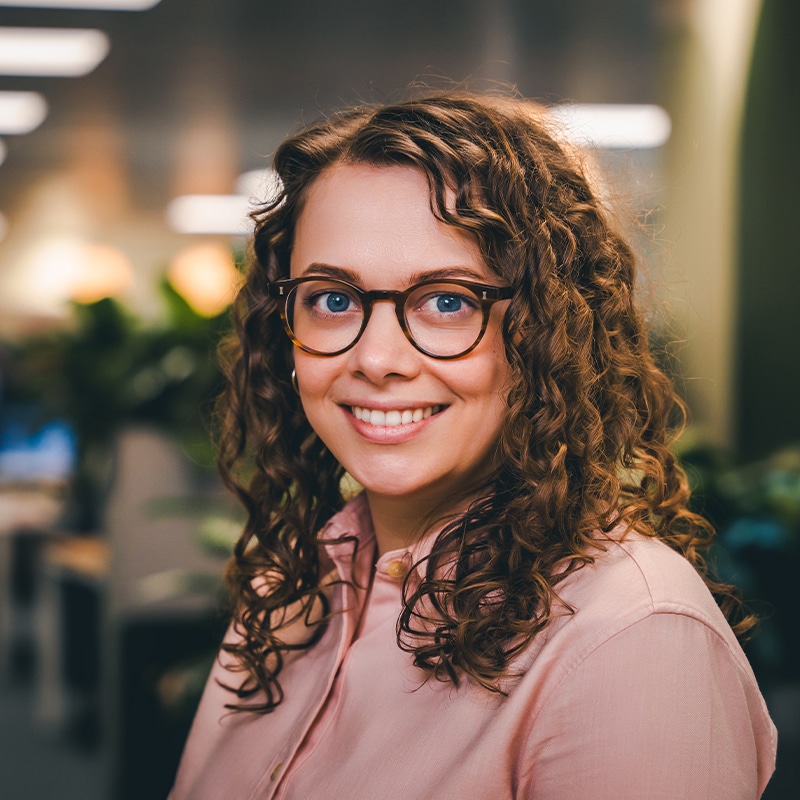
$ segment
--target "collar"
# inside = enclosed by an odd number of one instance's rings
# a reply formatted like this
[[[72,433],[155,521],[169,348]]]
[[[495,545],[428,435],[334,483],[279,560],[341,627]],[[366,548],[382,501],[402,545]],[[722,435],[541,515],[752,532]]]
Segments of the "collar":
[[[323,551],[343,579],[365,579],[374,564],[377,573],[394,580],[402,581],[414,563],[429,554],[440,531],[439,527],[410,545],[387,552],[375,560],[377,546],[366,492],[361,492],[332,517],[322,529],[318,537]],[[358,548],[356,558],[352,558],[356,547]]]
[[[322,529],[318,537],[323,551],[331,562],[330,566],[335,567],[341,579],[348,580],[356,579],[357,583],[365,585],[374,566],[375,573],[393,581],[402,582],[413,565],[429,554],[442,528],[438,527],[414,543],[385,553],[377,558],[377,543],[366,493],[362,491],[329,520]],[[353,557],[357,545],[357,556]],[[424,572],[424,564],[419,571]]]
[[[322,550],[338,571],[342,579],[349,580],[354,577],[353,572],[361,573],[362,565],[373,562],[376,546],[376,541],[366,493],[362,492],[351,500],[325,524],[318,536]],[[357,567],[353,561],[359,562]]]

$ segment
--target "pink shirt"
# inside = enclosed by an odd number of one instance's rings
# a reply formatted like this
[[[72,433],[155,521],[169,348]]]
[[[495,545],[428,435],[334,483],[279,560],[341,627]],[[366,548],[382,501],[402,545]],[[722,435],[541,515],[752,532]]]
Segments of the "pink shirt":
[[[402,800],[437,797],[481,799],[592,800],[752,800],[760,796],[775,766],[776,733],[747,660],[715,602],[690,564],[661,542],[632,534],[559,584],[559,594],[576,612],[556,619],[512,665],[522,677],[507,682],[508,697],[494,695],[465,679],[458,687],[424,678],[396,643],[395,624],[401,608],[401,583],[412,554],[398,550],[380,557],[370,591],[336,587],[331,598],[335,613],[322,641],[286,666],[280,678],[286,697],[273,714],[227,713],[222,706],[233,699],[214,679],[237,683],[242,677],[216,665],[204,693],[171,795],[172,800],[312,800],[319,798]],[[367,575],[375,552],[368,507],[363,496],[350,503],[326,528],[325,537],[357,536],[361,542],[356,572]],[[344,578],[350,577],[350,543],[327,545],[327,555]]]

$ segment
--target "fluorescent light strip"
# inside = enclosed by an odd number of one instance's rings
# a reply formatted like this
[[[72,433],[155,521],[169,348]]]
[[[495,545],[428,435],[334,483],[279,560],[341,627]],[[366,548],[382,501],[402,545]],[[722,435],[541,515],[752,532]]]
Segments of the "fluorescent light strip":
[[[122,11],[142,11],[147,10],[158,4],[161,0],[0,0],[0,7],[58,8],[69,9],[88,9]]]
[[[252,224],[247,215],[252,208],[249,197],[241,195],[185,195],[173,199],[169,204],[167,210],[167,219],[171,228],[179,233],[196,234],[213,234],[247,236],[252,230]]]
[[[671,131],[671,119],[664,109],[656,105],[567,104],[550,107],[549,112],[566,138],[574,144],[602,149],[647,149],[662,146],[669,138]]]
[[[11,91],[0,91],[0,134],[25,134],[37,128],[43,121],[47,114],[47,105],[45,100],[40,94],[33,92]]]
[[[100,30],[83,29],[1,27],[0,32],[0,74],[26,76],[63,76],[74,77],[89,74],[106,56],[110,47],[108,36]]]
[[[273,169],[269,168],[248,171],[239,176],[236,183],[236,190],[239,195],[243,195],[251,199],[254,204],[262,203],[270,201],[279,195],[282,188],[281,180]]]

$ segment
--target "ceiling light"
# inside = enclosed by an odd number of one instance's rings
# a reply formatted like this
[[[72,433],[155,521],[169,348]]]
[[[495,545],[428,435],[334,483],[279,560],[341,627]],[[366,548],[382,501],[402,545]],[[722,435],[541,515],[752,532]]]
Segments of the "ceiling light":
[[[0,7],[62,8],[71,9],[86,9],[132,11],[140,11],[147,10],[158,4],[161,0],[0,0]]]
[[[22,134],[30,132],[39,126],[47,115],[47,105],[44,99],[40,94],[33,92],[9,91],[0,91],[0,134]]]
[[[107,55],[110,45],[107,35],[99,30],[81,29],[1,27],[0,32],[0,74],[9,75],[44,76],[82,76],[92,71]]]
[[[249,197],[242,195],[183,195],[172,200],[167,207],[167,219],[172,229],[180,233],[199,234],[217,234],[246,236],[252,231],[252,224],[247,215],[252,209]]]
[[[578,145],[606,149],[645,149],[658,147],[666,143],[671,133],[671,119],[663,108],[653,105],[566,104],[550,107],[549,111],[561,131],[570,142]]]

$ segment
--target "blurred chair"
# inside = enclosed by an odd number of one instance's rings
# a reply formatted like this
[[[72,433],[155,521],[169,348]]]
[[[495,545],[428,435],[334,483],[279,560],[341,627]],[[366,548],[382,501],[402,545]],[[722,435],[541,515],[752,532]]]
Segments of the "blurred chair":
[[[14,590],[15,545],[23,538],[56,535],[56,524],[63,510],[66,487],[65,481],[18,481],[0,480],[0,679],[8,679],[11,671],[13,654],[18,643],[18,638],[27,627],[19,619],[22,610],[16,602]]]
[[[189,724],[184,719],[175,724],[159,704],[157,678],[181,659],[215,652],[223,632],[223,619],[217,612],[223,560],[204,551],[196,535],[207,509],[224,497],[217,477],[193,465],[171,437],[155,429],[142,427],[125,429],[116,439],[110,488],[103,514],[103,530],[101,536],[63,536],[45,545],[39,563],[36,626],[40,664],[36,715],[48,727],[75,733],[76,714],[85,716],[92,705],[114,798],[166,795]]]
[[[92,695],[99,680],[99,643],[100,609],[104,600],[108,581],[110,552],[108,542],[102,537],[64,535],[45,543],[39,555],[36,582],[37,591],[35,625],[38,663],[35,715],[39,723],[49,730],[59,730],[79,712],[79,705]],[[77,590],[84,599],[83,608],[76,610],[69,597]],[[75,673],[85,677],[75,680]]]
[[[205,552],[198,541],[198,526],[221,489],[216,474],[208,475],[191,463],[174,440],[155,429],[133,428],[122,432],[117,439],[112,487],[105,513],[106,538],[109,546],[109,569],[101,634],[101,664],[104,737],[110,748],[113,797],[141,797],[167,794],[186,731],[179,725],[173,728],[158,703],[156,684],[160,673],[179,660],[205,650],[214,653],[223,633],[216,610],[220,594],[208,587],[221,588],[222,560]]]

